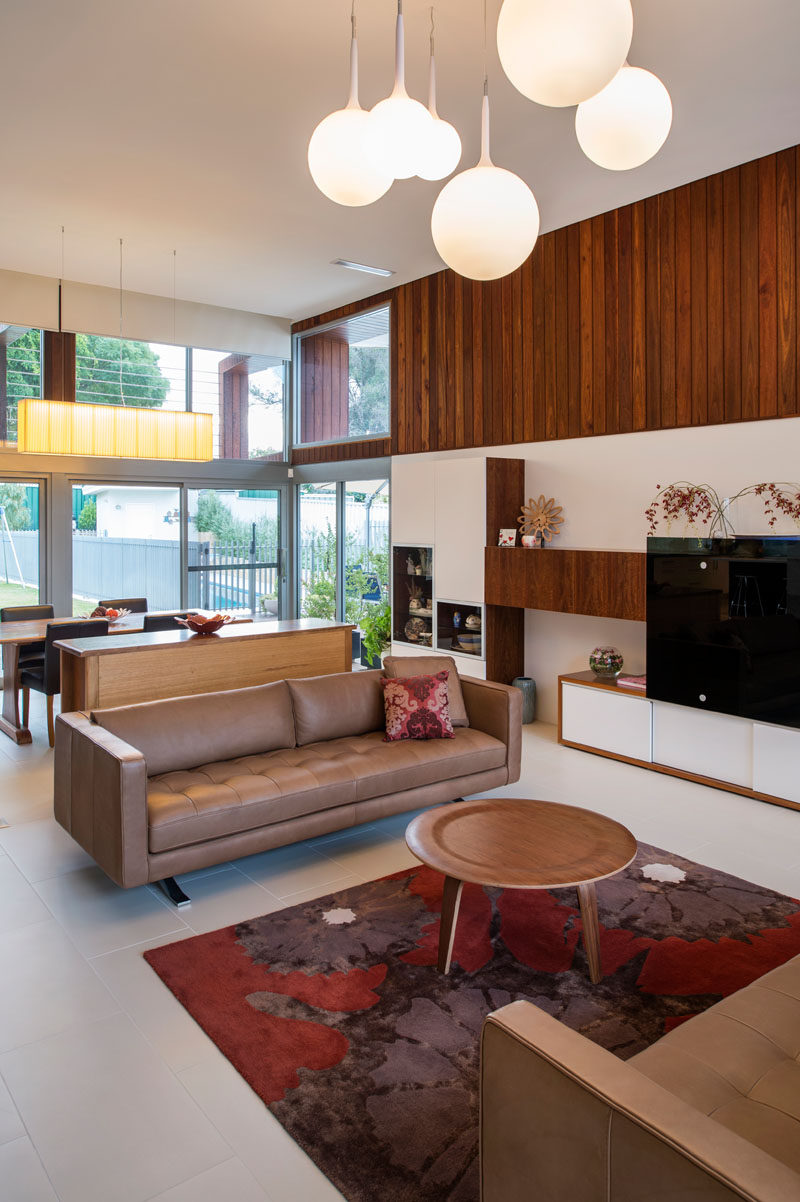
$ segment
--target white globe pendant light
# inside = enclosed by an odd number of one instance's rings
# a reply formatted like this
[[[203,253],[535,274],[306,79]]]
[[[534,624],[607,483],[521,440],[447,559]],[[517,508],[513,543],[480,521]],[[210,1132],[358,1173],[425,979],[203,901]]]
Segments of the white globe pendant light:
[[[521,265],[533,250],[539,232],[539,210],[532,191],[520,177],[493,164],[489,152],[489,102],[485,87],[483,96],[481,158],[475,167],[460,173],[447,183],[436,200],[431,219],[431,231],[437,251],[447,265],[462,276],[476,280],[491,280],[507,275]]]
[[[498,20],[497,43],[500,60],[509,80],[523,95],[540,104],[557,107],[576,105],[597,93],[612,79],[625,61],[632,40],[633,18],[630,0],[504,0]]]
[[[587,157],[602,167],[612,170],[628,170],[639,166],[654,156],[665,142],[671,128],[672,108],[669,92],[657,76],[643,68],[632,67],[626,63],[608,85],[595,96],[579,105],[576,112],[575,124],[578,141]]]
[[[427,180],[440,180],[451,174],[458,165],[462,152],[461,138],[453,125],[438,116],[436,100],[436,77],[433,23],[433,9],[431,9],[431,21],[428,110],[432,120],[427,140],[420,150],[417,174]]]
[[[395,79],[392,94],[374,106],[370,113],[371,131],[371,156],[397,179],[407,179],[418,173],[422,148],[427,144],[433,119],[424,105],[408,96],[404,76],[404,31],[402,9],[402,0],[398,0],[398,13],[396,22]]]
[[[373,203],[388,191],[393,181],[393,174],[372,154],[371,121],[370,113],[360,107],[358,96],[358,58],[355,14],[351,16],[350,93],[347,106],[328,115],[315,128],[308,145],[308,166],[315,184],[328,198],[342,205],[355,207]]]

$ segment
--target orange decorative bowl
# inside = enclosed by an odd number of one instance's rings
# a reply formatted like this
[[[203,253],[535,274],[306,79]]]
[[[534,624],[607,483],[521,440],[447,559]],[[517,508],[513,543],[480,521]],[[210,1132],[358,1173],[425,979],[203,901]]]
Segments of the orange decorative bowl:
[[[224,625],[233,620],[231,615],[217,614],[210,618],[203,617],[199,615],[191,615],[185,619],[175,617],[175,621],[198,635],[210,635],[217,631]]]

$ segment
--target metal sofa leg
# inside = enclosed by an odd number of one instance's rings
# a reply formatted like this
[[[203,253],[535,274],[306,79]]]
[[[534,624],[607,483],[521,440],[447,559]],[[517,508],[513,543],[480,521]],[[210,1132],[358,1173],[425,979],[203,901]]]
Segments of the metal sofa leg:
[[[182,908],[191,904],[191,899],[183,891],[176,881],[174,877],[168,877],[156,882],[156,883],[169,900],[178,908]]]

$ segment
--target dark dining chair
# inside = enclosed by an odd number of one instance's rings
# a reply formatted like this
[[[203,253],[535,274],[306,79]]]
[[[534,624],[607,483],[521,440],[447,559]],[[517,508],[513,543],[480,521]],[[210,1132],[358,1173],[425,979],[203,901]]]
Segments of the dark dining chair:
[[[167,614],[145,614],[143,622],[143,633],[147,633],[167,631],[178,631],[183,628],[175,621],[176,617],[185,619],[187,615],[185,611]]]
[[[141,597],[137,598],[122,598],[103,600],[98,601],[98,605],[105,608],[126,609],[133,613],[146,613],[148,609],[148,602],[146,598]]]
[[[31,606],[12,606],[0,607],[0,622],[7,622],[37,620],[44,620],[54,617],[54,607],[48,604]],[[43,663],[45,640],[41,639],[32,643],[19,645],[18,650],[18,674],[24,666],[39,666]]]
[[[47,697],[48,740],[50,747],[54,747],[53,697],[60,692],[60,649],[54,645],[57,641],[99,636],[108,634],[108,621],[94,619],[89,621],[61,622],[48,623],[46,632],[43,661],[40,666],[32,665],[21,670],[18,677],[22,692],[23,708],[22,725],[28,727],[30,689],[42,693]]]

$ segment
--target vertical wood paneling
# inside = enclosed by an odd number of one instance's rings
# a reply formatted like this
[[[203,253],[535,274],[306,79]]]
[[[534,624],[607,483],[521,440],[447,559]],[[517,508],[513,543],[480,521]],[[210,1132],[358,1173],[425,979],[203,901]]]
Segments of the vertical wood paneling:
[[[299,332],[392,299],[392,453],[492,445],[796,415],[799,411],[798,382],[800,243],[800,146],[541,236],[530,259],[505,280],[479,283],[442,272],[295,325]],[[332,431],[337,422],[332,362],[313,366],[313,386],[326,396]],[[344,448],[315,448],[320,463],[384,446],[379,439]]]

